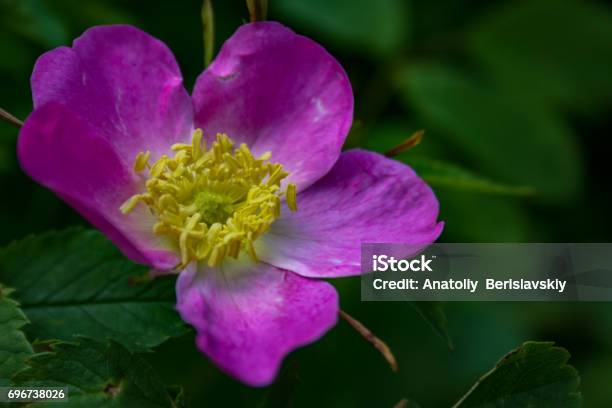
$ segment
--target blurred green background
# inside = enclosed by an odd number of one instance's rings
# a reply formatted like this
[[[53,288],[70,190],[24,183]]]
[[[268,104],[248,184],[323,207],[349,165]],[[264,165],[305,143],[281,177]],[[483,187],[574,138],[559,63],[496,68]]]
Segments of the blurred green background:
[[[410,164],[432,185],[439,199],[446,227],[441,240],[448,242],[610,242],[612,200],[609,137],[612,127],[612,10],[606,2],[569,0],[483,0],[410,2],[402,0],[270,0],[269,20],[278,20],[324,45],[342,64],[350,76],[356,99],[355,122],[346,147],[360,146],[384,152],[420,128],[427,131],[422,144],[397,158]],[[183,385],[193,406],[285,406],[288,399],[297,407],[324,406],[347,407],[391,407],[404,397],[427,407],[450,406],[505,353],[527,340],[552,340],[572,352],[571,362],[581,373],[585,407],[612,407],[612,304],[446,303],[449,333],[456,347],[453,352],[408,303],[360,303],[358,278],[334,281],[340,292],[342,308],[364,323],[391,346],[401,368],[394,374],[377,352],[343,321],[320,341],[290,355],[277,384],[267,389],[250,389],[225,376],[194,349],[192,335],[167,342],[148,357],[169,384]],[[166,42],[177,56],[189,90],[202,69],[203,56],[199,1],[0,0],[0,106],[23,119],[31,110],[29,79],[35,59],[44,51],[68,43],[92,25],[117,23],[132,23]],[[16,130],[3,122],[0,126],[0,175],[2,190],[0,245],[29,234],[84,223],[77,214],[21,172],[15,159]],[[249,16],[244,1],[214,0],[217,48]]]

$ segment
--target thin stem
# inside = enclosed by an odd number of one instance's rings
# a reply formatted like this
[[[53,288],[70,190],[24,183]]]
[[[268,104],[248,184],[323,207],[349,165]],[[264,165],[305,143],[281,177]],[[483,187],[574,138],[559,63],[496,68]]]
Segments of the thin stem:
[[[340,310],[339,313],[340,317],[346,321],[350,325],[379,351],[387,361],[391,367],[391,368],[395,373],[398,369],[398,365],[395,357],[386,343],[377,337],[366,327],[360,322],[342,310]]]
[[[201,14],[203,29],[204,60],[204,67],[207,67],[213,59],[215,43],[214,16],[212,2],[212,0],[204,0],[202,5]]]
[[[23,122],[5,110],[1,108],[0,109],[0,118],[5,121],[11,124],[15,127],[17,128],[21,128],[23,126]]]
[[[390,157],[394,157],[404,152],[413,148],[419,144],[423,138],[425,131],[423,130],[419,130],[411,135],[411,136],[404,141],[398,145],[392,148],[385,153],[385,156]]]
[[[268,0],[246,0],[249,11],[250,17],[250,21],[253,22],[266,20],[267,16],[268,4]]]

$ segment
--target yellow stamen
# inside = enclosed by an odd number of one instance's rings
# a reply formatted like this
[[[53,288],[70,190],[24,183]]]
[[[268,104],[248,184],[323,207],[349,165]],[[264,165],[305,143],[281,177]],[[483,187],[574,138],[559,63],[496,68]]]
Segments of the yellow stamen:
[[[192,261],[206,261],[210,267],[218,265],[227,257],[237,258],[243,249],[253,260],[258,261],[253,242],[268,230],[270,226],[280,215],[283,196],[291,212],[297,210],[295,184],[288,184],[283,192],[280,182],[288,176],[282,165],[268,162],[272,154],[268,151],[255,159],[246,143],[236,147],[226,134],[218,134],[208,150],[201,130],[197,129],[193,132],[191,144],[176,144],[170,147],[175,157],[163,156],[149,166],[150,151],[138,153],[133,167],[138,173],[148,169],[148,178],[145,184],[146,192],[130,197],[119,209],[126,215],[143,201],[159,219],[152,231],[157,235],[169,237],[175,244],[180,254],[181,263],[178,267],[183,267]]]
[[[292,183],[291,183],[287,185],[286,192],[286,200],[287,204],[291,211],[293,211],[293,212],[297,211],[297,198],[296,185]]]
[[[132,211],[141,199],[141,195],[135,195],[131,197],[125,202],[124,202],[120,208],[120,211],[124,214],[126,214]]]
[[[143,171],[148,164],[148,159],[149,161],[151,152],[147,150],[146,152],[140,152],[136,157],[134,165],[134,171],[139,172]]]

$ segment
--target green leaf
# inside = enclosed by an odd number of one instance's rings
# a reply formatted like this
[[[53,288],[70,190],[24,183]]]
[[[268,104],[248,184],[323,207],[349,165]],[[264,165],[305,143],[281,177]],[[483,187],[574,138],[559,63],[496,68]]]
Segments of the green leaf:
[[[125,10],[126,3],[114,3],[102,0],[90,0],[86,2],[79,0],[63,0],[60,2],[48,2],[48,6],[56,13],[61,15],[64,20],[79,30],[83,30],[88,27],[96,25],[119,24],[129,24],[142,27],[144,23],[138,18]]]
[[[581,158],[573,135],[562,121],[548,111],[536,110],[507,95],[502,94],[451,69],[435,65],[415,65],[401,70],[398,78],[404,99],[410,108],[415,109],[425,123],[423,127],[447,141],[450,147],[474,164],[474,168],[506,183],[533,186],[542,197],[550,199],[568,199],[577,193],[582,176]]]
[[[529,195],[534,193],[533,188],[525,186],[515,186],[490,180],[457,165],[441,160],[433,160],[428,157],[444,157],[444,150],[441,139],[426,132],[421,143],[416,147],[393,158],[408,164],[423,178],[431,185],[481,193],[507,195]],[[387,120],[382,124],[378,124],[368,132],[361,144],[366,149],[384,153],[403,142],[415,131],[415,127],[411,128],[401,121]]]
[[[32,347],[21,330],[28,322],[27,318],[20,309],[18,303],[8,297],[9,290],[0,286],[0,385],[4,385],[8,384],[8,379],[21,370],[27,367],[25,361],[33,352]]]
[[[412,302],[412,304],[425,321],[429,323],[436,333],[438,333],[445,341],[449,350],[454,350],[452,339],[448,330],[448,322],[442,302],[430,301],[424,302]]]
[[[51,351],[37,354],[30,359],[29,368],[19,373],[14,379],[14,385],[22,386],[68,387],[69,401],[60,403],[62,407],[103,407],[130,408],[173,407],[177,406],[159,377],[145,360],[137,354],[130,353],[127,349],[115,342],[100,342],[86,338],[79,338],[78,343],[58,342],[50,344]],[[37,403],[29,406],[36,407],[57,406],[51,403]]]
[[[142,280],[148,268],[134,264],[121,255],[114,245],[99,233],[92,230],[70,229],[62,232],[53,232],[26,238],[0,251],[0,281],[16,289],[14,296],[32,323],[25,329],[31,339],[49,339],[72,340],[74,335],[84,335],[96,338],[111,338],[131,349],[154,347],[172,336],[178,336],[186,332],[186,327],[174,309],[174,277],[161,277],[151,281]]]
[[[518,242],[529,240],[534,232],[532,227],[533,221],[529,220],[526,210],[516,198],[511,196],[489,195],[483,195],[465,191],[437,188],[436,195],[440,203],[440,219],[445,221],[443,236],[446,242]]]
[[[411,165],[414,170],[426,181],[433,186],[438,186],[447,187],[460,190],[484,193],[506,195],[530,195],[534,193],[533,189],[529,187],[515,186],[494,182],[475,174],[456,165],[435,160],[419,157],[413,157],[402,160]]]
[[[553,0],[536,1],[524,0],[516,2],[507,2],[484,15],[480,21],[471,31],[468,42],[472,55],[483,64],[487,73],[491,74],[504,89],[518,95],[524,103],[545,102],[565,108],[587,111],[594,108],[607,106],[602,101],[612,98],[612,77],[609,70],[612,65],[612,14],[608,8],[591,1],[565,0],[561,2]]]
[[[0,14],[3,27],[10,31],[15,32],[45,47],[55,47],[66,43],[68,39],[67,32],[62,22],[54,12],[48,8],[44,1],[40,0],[9,0],[0,3]]]
[[[409,23],[409,11],[404,0],[380,0],[375,3],[369,0],[356,0],[349,2],[341,0],[284,0],[271,2],[270,6],[286,19],[315,33],[326,35],[328,43],[335,43],[339,47],[360,53],[372,54],[378,56],[385,55],[391,55],[401,47],[407,35],[405,30]]]
[[[553,408],[580,407],[582,399],[579,391],[580,379],[576,370],[566,363],[571,355],[564,348],[554,347],[552,342],[525,342],[523,345],[504,356],[491,371],[482,376],[472,388],[453,408],[461,408],[477,407],[481,408],[506,407],[549,407]]]

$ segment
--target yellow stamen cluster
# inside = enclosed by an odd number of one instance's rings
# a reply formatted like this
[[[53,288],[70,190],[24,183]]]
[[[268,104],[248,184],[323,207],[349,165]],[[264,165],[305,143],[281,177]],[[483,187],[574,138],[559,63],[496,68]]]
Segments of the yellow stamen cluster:
[[[255,159],[245,143],[236,148],[230,138],[224,134],[218,134],[208,150],[201,131],[197,129],[193,134],[191,144],[176,144],[171,147],[175,157],[163,156],[150,166],[150,151],[138,153],[133,167],[138,173],[148,169],[148,178],[145,184],[146,192],[132,196],[121,207],[122,213],[126,214],[133,210],[138,203],[145,203],[159,219],[152,230],[155,234],[169,237],[176,243],[180,253],[182,267],[195,260],[207,260],[209,267],[218,265],[227,257],[237,258],[242,248],[257,262],[257,258],[253,243],[260,236],[265,233],[280,214],[281,198],[285,197],[287,205],[292,211],[296,211],[296,185],[288,184],[285,191],[281,190],[280,183],[288,174],[280,164],[268,162],[272,154],[268,152]]]

